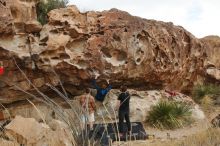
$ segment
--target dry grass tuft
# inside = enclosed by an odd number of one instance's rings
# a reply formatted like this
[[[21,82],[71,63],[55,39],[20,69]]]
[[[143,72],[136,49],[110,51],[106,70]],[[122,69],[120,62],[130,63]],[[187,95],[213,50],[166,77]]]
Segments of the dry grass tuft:
[[[164,141],[158,140],[148,141],[148,140],[144,142],[145,141],[135,142],[131,143],[131,146],[166,146],[220,146],[220,130],[219,128],[217,129],[211,128],[207,130],[183,139],[179,140],[168,140]],[[129,144],[125,143],[124,142],[123,146],[127,146]]]
[[[187,138],[178,144],[180,146],[220,146],[220,129],[208,129],[207,131],[203,132],[197,134]]]

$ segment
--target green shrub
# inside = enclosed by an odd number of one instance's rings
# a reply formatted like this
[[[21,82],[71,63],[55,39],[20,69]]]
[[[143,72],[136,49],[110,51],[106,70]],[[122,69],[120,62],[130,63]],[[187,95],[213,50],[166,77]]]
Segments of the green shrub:
[[[163,100],[159,102],[159,103],[152,107],[149,113],[148,120],[149,123],[158,128],[166,129],[170,129],[177,128],[181,127],[187,124],[191,119],[191,106],[184,102],[170,101],[165,101]]]
[[[68,2],[68,0],[49,0],[43,1],[45,0],[40,0],[40,1],[37,5],[37,14],[38,20],[42,25],[47,23],[47,13],[52,10],[55,9],[59,8],[63,8],[66,7],[66,6]]]
[[[192,95],[193,93],[193,98],[195,102],[200,103],[201,103],[202,99],[207,95],[211,97],[212,96],[219,94],[220,94],[220,86],[210,84],[208,85],[197,85],[193,88],[193,92]]]

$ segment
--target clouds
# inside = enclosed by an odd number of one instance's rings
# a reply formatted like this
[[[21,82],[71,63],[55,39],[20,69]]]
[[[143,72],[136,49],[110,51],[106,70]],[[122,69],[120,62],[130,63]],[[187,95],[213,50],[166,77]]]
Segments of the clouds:
[[[82,11],[95,10],[99,11],[106,10],[113,8],[117,8],[128,12],[133,15],[143,17],[143,18],[159,20],[168,22],[172,22],[176,25],[180,25],[182,26],[192,33],[197,37],[203,37],[207,35],[220,35],[220,29],[218,28],[220,25],[220,21],[217,16],[220,16],[220,9],[217,7],[220,6],[220,0],[153,0],[96,0],[69,0],[71,4],[77,5],[78,8]]]

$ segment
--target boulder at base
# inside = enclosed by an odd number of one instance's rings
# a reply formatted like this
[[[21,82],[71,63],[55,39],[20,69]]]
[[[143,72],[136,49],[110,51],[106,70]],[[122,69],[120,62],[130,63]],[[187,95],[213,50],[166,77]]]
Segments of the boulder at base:
[[[66,125],[60,121],[52,121],[51,126],[52,124],[52,129],[46,124],[37,122],[35,119],[31,118],[24,118],[20,116],[16,116],[14,120],[8,125],[6,127],[6,133],[9,138],[10,139],[14,140],[16,139],[18,144],[23,144],[27,146],[41,146],[45,145],[58,146],[70,146],[74,145],[74,140],[71,136],[71,133]]]

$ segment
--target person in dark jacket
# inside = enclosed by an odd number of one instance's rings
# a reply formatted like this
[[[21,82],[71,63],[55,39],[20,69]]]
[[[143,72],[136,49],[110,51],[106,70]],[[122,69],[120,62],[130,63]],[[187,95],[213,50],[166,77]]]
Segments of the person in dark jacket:
[[[107,85],[103,83],[100,88],[99,86],[98,86],[95,79],[94,81],[93,79],[93,85],[96,90],[97,90],[97,95],[96,93],[95,99],[101,102],[103,102],[107,94],[112,88],[112,86],[111,85],[107,86]]]
[[[118,108],[119,112],[118,110],[119,124],[119,130],[120,136],[122,136],[124,132],[125,133],[123,125],[124,121],[124,119],[125,119],[127,127],[127,131],[129,135],[131,131],[131,126],[129,114],[130,110],[129,106],[130,102],[130,95],[128,91],[127,92],[127,88],[126,86],[122,86],[121,88],[121,92],[119,96],[118,97]]]

